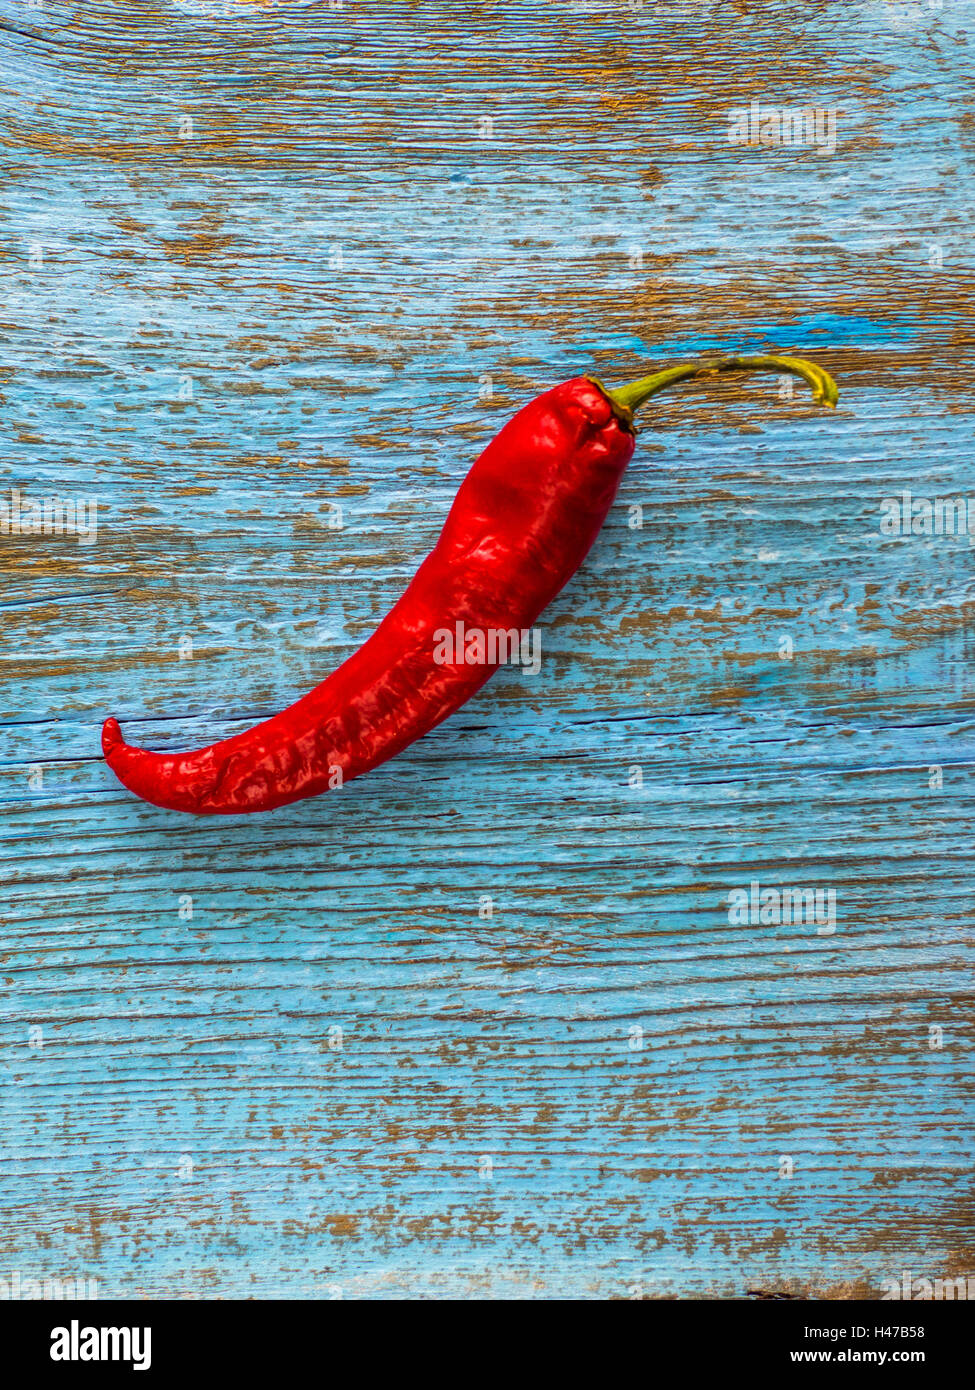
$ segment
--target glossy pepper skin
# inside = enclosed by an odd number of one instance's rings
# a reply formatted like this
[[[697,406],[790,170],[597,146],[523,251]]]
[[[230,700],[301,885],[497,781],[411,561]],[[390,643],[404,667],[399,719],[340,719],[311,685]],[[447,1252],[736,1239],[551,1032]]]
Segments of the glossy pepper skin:
[[[577,377],[534,399],[513,417],[475,462],[459,489],[438,541],[395,606],[364,645],[309,694],[269,720],[227,740],[187,753],[156,753],[126,745],[114,717],[104,722],[102,750],[117,779],[140,797],[163,808],[199,814],[234,814],[270,810],[339,786],[392,757],[453,713],[485,683],[498,665],[437,661],[437,633],[445,629],[516,631],[531,627],[585,559],[604,521],[635,447],[632,411],[657,392],[683,379],[729,370],[772,370],[795,374],[809,382],[816,400],[830,407],[837,402],[836,383],[821,369],[799,358],[776,356],[733,357],[686,362],[610,392],[591,377]]]
[[[437,543],[398,602],[366,643],[308,695],[261,725],[204,749],[180,754],[155,753],[126,745],[116,720],[107,720],[101,739],[106,760],[120,781],[143,799],[165,808],[202,814],[228,814],[269,810],[322,792],[371,770],[447,718],[486,682],[498,665],[434,662],[435,632],[463,622],[465,629],[529,629],[583,561],[603,524],[636,443],[632,429],[598,384],[580,376],[532,400],[510,420],[475,462],[461,485]]]

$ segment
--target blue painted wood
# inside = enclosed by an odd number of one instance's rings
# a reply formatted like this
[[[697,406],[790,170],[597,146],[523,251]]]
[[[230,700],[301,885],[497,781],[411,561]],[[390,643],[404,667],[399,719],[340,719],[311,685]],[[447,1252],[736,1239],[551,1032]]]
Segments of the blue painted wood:
[[[895,4],[478,6],[23,5],[0,0],[5,273],[0,296],[1,494],[97,498],[98,538],[1,536],[0,868],[3,880],[0,1278],[95,1278],[103,1296],[625,1296],[878,1293],[890,1277],[971,1273],[972,552],[967,537],[882,535],[883,498],[971,494],[969,7]],[[815,356],[841,379],[841,409],[829,416],[769,378],[691,385],[653,404],[618,501],[589,561],[544,618],[542,672],[503,671],[452,722],[341,794],[254,819],[192,821],[125,795],[97,755],[106,713],[151,747],[191,746],[245,727],[310,687],[369,633],[432,543],[464,470],[511,411],[538,390],[585,369],[620,382],[676,355],[770,345]],[[728,111],[752,102],[838,107],[836,152],[729,144]],[[729,922],[728,894],[751,883],[835,890],[836,930]]]

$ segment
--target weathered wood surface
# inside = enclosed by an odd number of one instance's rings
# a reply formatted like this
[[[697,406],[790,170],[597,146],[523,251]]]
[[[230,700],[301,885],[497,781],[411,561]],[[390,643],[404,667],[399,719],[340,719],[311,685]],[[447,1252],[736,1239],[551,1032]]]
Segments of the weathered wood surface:
[[[0,0],[4,278],[0,292],[1,492],[98,498],[98,538],[3,536],[0,743],[3,1051],[0,1276],[96,1278],[103,1296],[596,1296],[878,1292],[889,1277],[972,1273],[973,552],[966,537],[882,536],[880,501],[906,487],[925,498],[972,494],[972,4],[584,4],[26,5]],[[538,390],[583,370],[621,381],[680,354],[767,346],[813,354],[841,380],[835,416],[780,396],[775,377],[687,387],[654,405],[612,517],[585,567],[545,617],[542,673],[502,672],[460,715],[385,768],[332,796],[253,820],[197,821],[148,808],[120,790],[98,756],[104,715],[150,746],[192,746],[242,727],[305,691],[367,635],[431,544],[465,468],[510,412]],[[732,146],[727,113],[751,103],[838,108],[836,149]],[[729,924],[728,892],[751,882],[835,889],[837,929]]]

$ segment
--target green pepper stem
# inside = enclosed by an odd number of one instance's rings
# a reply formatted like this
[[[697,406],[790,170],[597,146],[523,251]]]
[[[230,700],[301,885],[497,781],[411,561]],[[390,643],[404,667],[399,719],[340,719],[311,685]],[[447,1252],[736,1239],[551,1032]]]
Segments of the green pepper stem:
[[[699,359],[670,368],[612,390],[604,389],[609,399],[628,420],[632,420],[632,412],[652,396],[675,382],[691,377],[701,377],[720,372],[734,370],[750,371],[759,370],[774,370],[799,376],[810,385],[815,402],[833,409],[838,399],[838,389],[834,380],[825,370],[802,358],[774,355],[734,356]]]

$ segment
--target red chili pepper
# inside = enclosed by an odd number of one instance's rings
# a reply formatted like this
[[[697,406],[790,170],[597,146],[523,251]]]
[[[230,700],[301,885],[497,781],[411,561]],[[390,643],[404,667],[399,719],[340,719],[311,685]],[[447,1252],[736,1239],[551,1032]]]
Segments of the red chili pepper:
[[[488,680],[500,663],[437,660],[438,632],[455,629],[505,632],[527,630],[580,566],[599,532],[636,445],[632,410],[676,380],[726,370],[771,369],[804,377],[818,402],[834,406],[838,390],[829,374],[801,359],[773,355],[691,361],[611,392],[593,378],[575,378],[541,395],[518,412],[481,454],[462,483],[438,541],[397,604],[363,646],[308,695],[270,719],[243,733],[191,753],[156,753],[126,745],[115,718],[105,721],[101,743],[109,766],[124,785],[144,799],[162,807],[200,814],[227,814],[268,810],[338,786],[391,758],[458,709]]]

